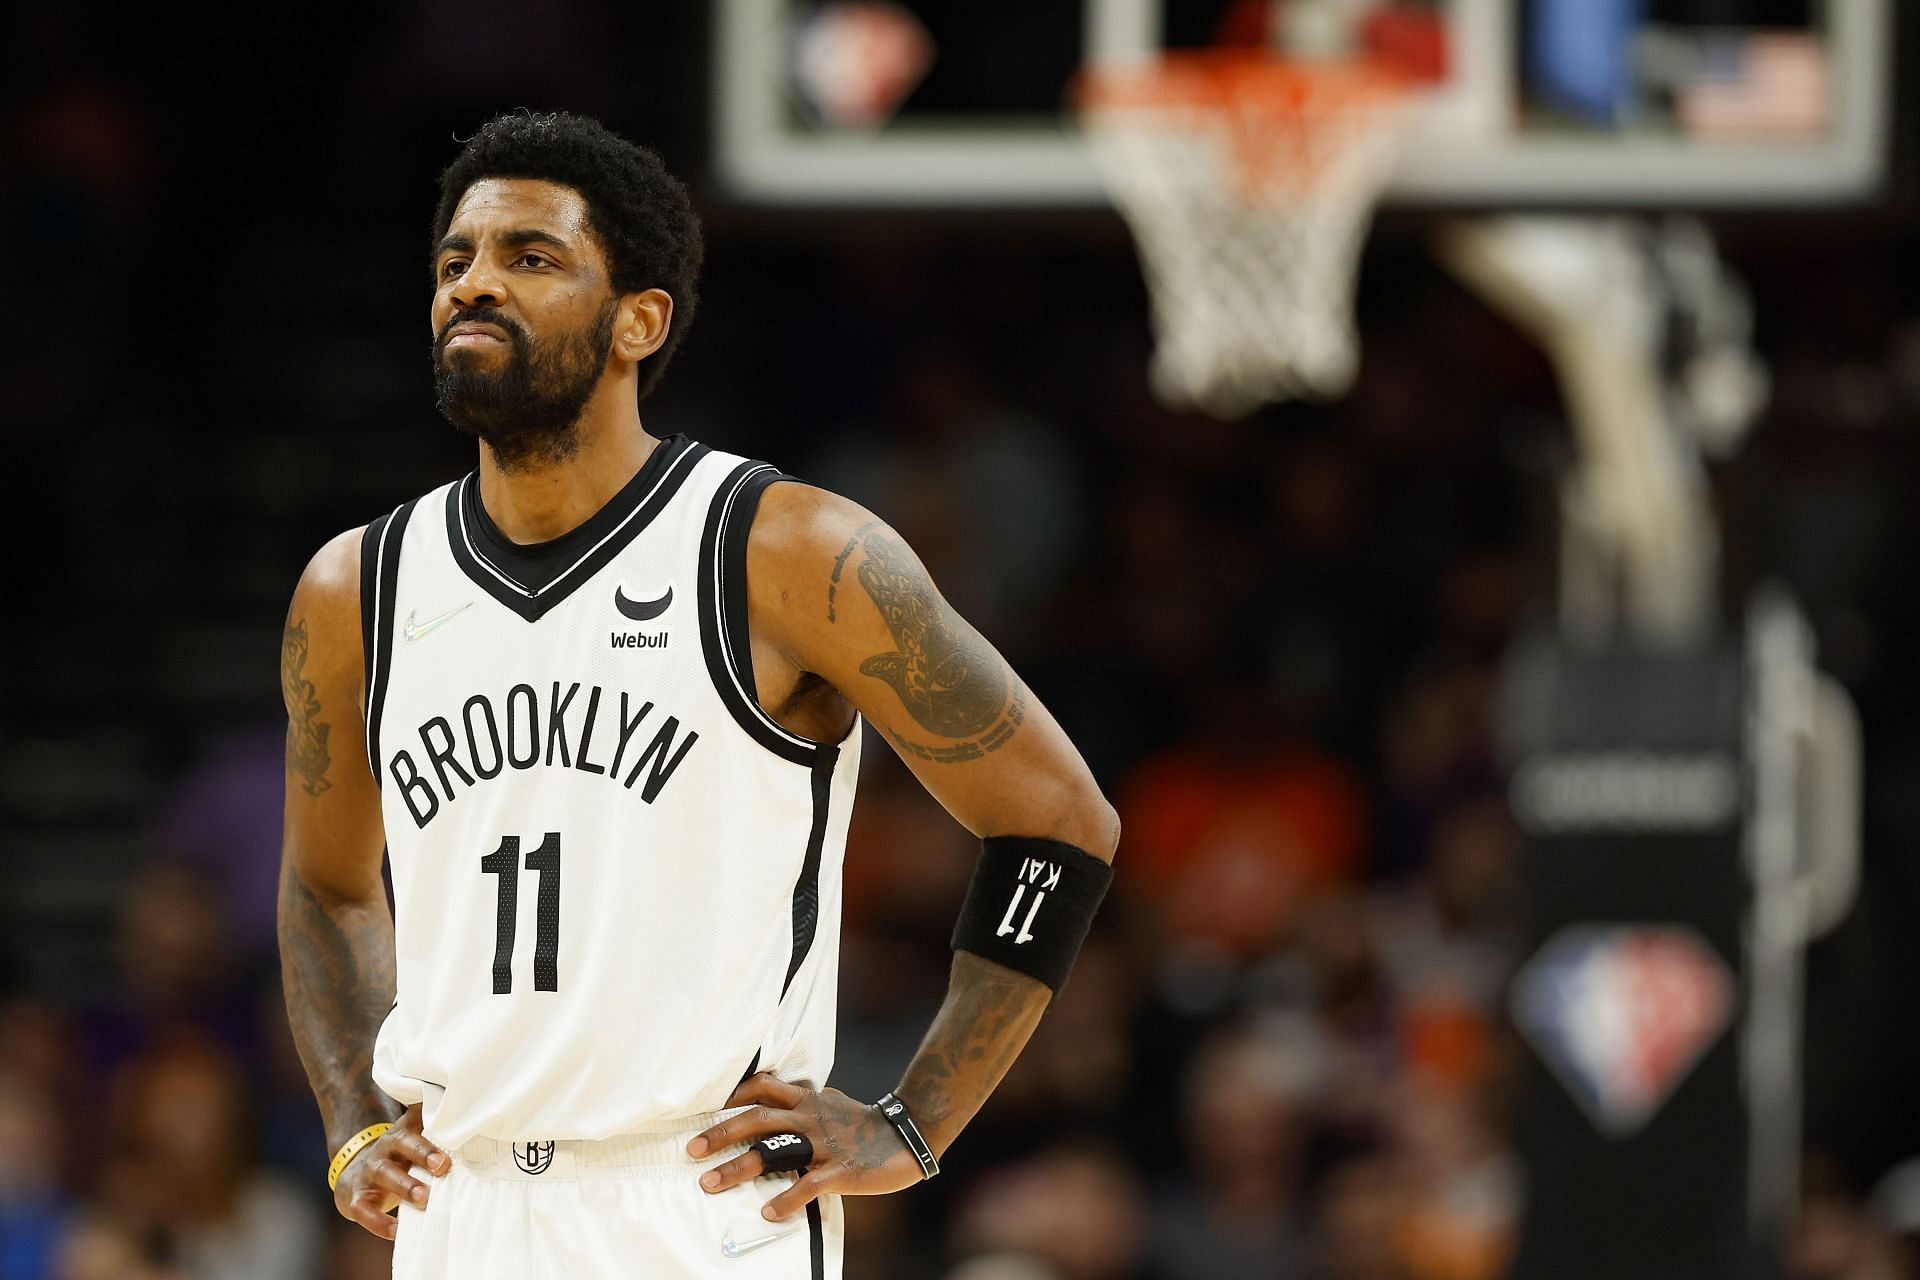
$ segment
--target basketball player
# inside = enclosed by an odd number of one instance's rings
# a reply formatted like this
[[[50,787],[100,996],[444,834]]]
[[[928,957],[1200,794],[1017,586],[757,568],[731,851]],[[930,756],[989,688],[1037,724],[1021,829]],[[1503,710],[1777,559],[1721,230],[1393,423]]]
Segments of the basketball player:
[[[446,170],[432,236],[432,359],[442,414],[479,442],[477,470],[328,543],[304,571],[288,614],[281,664],[289,721],[280,934],[289,1017],[335,1153],[329,1174],[340,1213],[395,1242],[395,1276],[815,1278],[840,1275],[840,1195],[898,1192],[927,1176],[1009,1067],[1067,972],[1110,877],[1118,822],[1060,727],[990,645],[949,607],[899,536],[856,504],[686,438],[647,435],[639,411],[691,321],[702,238],[685,192],[653,155],[579,116],[518,114],[484,126]],[[833,1051],[842,857],[865,717],[983,849],[959,919],[948,996],[896,1089],[876,1104],[826,1087]]]

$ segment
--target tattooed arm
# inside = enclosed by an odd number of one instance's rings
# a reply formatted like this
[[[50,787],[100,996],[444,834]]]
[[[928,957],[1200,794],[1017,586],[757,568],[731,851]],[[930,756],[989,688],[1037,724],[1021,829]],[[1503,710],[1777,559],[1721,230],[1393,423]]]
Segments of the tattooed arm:
[[[913,552],[895,532],[849,501],[807,486],[783,483],[766,490],[749,538],[747,580],[754,673],[763,706],[791,730],[820,740],[844,734],[855,709],[872,723],[935,798],[976,836],[1035,836],[1061,840],[1111,862],[1118,840],[1118,820],[1065,733],[994,648],[946,602]],[[954,958],[945,1002],[896,1090],[937,1155],[943,1153],[996,1087],[1036,1027],[1052,994],[1043,983],[976,955],[959,951]],[[811,1092],[762,1074],[744,1083],[731,1101],[760,1106],[695,1138],[692,1153],[789,1129],[808,1134],[817,1160],[805,1176],[770,1202],[768,1217],[785,1217],[821,1193],[891,1192],[919,1180],[919,1168],[889,1124],[874,1111],[830,1089]],[[751,1152],[707,1172],[702,1185],[718,1191],[758,1174],[761,1157]]]
[[[990,643],[946,602],[918,558],[899,535],[851,501],[799,483],[780,483],[766,489],[749,538],[747,580],[754,673],[763,706],[789,729],[818,740],[838,739],[857,710],[881,733],[932,795],[976,836],[1020,835],[1056,838],[1110,860],[1118,838],[1118,821],[1072,742]]]
[[[361,533],[358,529],[333,540],[314,557],[296,589],[283,633],[281,684],[288,715],[285,818],[278,918],[283,984],[290,1027],[320,1108],[330,1154],[370,1123],[400,1119],[401,1126],[353,1161],[335,1192],[337,1208],[374,1233],[391,1238],[394,1221],[385,1215],[418,1185],[395,1156],[429,1167],[438,1150],[419,1136],[417,1107],[404,1116],[370,1077],[375,1036],[392,1002],[395,987],[393,926],[380,873],[384,842],[378,792],[366,761],[362,723],[363,664],[358,582]]]

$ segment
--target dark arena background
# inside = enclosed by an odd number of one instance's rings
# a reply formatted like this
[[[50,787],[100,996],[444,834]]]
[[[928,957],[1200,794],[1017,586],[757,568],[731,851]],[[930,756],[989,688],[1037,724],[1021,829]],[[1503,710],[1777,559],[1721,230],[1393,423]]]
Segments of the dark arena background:
[[[472,447],[436,416],[427,359],[427,236],[438,171],[484,119],[517,108],[582,111],[655,148],[693,187],[709,241],[698,321],[644,418],[853,496],[896,526],[1078,742],[1125,822],[1114,890],[1077,968],[1016,1068],[925,1187],[849,1203],[848,1277],[870,1280],[1875,1280],[1920,1275],[1920,482],[1920,11],[1903,0],[1459,0],[1439,5],[754,0],[181,7],[68,2],[13,11],[1,47],[0,525],[14,565],[0,624],[0,1280],[349,1280],[388,1275],[390,1246],[336,1217],[324,1185],[325,1139],[285,1022],[273,934],[283,791],[278,639],[292,585],[319,544],[472,467]],[[1097,168],[1067,114],[1074,71],[1101,49],[1239,43],[1265,59],[1405,52],[1411,31],[1421,75],[1469,103],[1404,150],[1357,266],[1358,371],[1344,388],[1197,407],[1168,387],[1134,237],[1103,189],[1143,170]],[[979,846],[873,741],[849,842],[837,1086],[869,1099],[892,1087],[944,991],[948,934]],[[1550,218],[1593,287],[1646,268],[1617,329],[1600,294],[1529,292],[1491,228],[1500,215]],[[1217,208],[1168,248],[1193,249],[1220,224]],[[1279,267],[1257,294],[1293,305]]]

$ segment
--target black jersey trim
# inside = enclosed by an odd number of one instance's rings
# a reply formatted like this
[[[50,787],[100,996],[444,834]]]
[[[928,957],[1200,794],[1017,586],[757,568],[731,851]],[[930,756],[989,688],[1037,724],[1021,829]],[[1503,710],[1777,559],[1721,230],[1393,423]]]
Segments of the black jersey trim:
[[[762,495],[771,484],[788,478],[768,463],[748,473],[738,488],[731,512],[725,515],[720,535],[719,590],[721,633],[727,662],[738,675],[742,689],[753,708],[760,708],[751,652],[746,571],[750,532]]]
[[[813,817],[803,862],[792,896],[792,952],[780,993],[783,1002],[797,972],[808,955],[818,930],[819,914],[819,877],[834,777],[840,752],[834,747],[821,747],[813,764],[811,780],[813,807]]]
[[[367,672],[366,740],[372,777],[377,787],[381,780],[379,736],[385,697],[391,666],[400,555],[405,530],[418,499],[403,504],[384,520],[373,558],[371,577],[376,581],[372,593],[374,606]],[[368,639],[364,612],[368,591],[366,544],[372,537],[372,527],[363,539],[362,558],[363,640]]]
[[[820,872],[831,803],[832,787],[840,756],[839,747],[823,745],[818,748],[811,766],[812,819],[801,867],[796,879],[791,900],[791,950],[789,963],[781,986],[776,1008],[784,1003],[796,975],[810,953],[818,933],[820,913]],[[742,1082],[759,1069],[764,1051],[764,1044],[754,1055],[742,1078]]]
[[[376,620],[379,546],[391,514],[386,512],[372,521],[363,530],[359,556],[360,616],[363,647],[362,689],[363,705],[363,726],[370,708],[372,681],[376,666]]]
[[[479,587],[526,621],[534,622],[571,595],[631,543],[675,496],[708,448],[680,434],[664,438],[630,481],[604,506],[580,526],[553,540],[536,544],[516,544],[502,534],[487,515],[479,499],[477,473],[469,473],[456,486],[447,504],[447,538],[456,564]]]
[[[809,1201],[805,1208],[808,1224],[811,1280],[825,1280],[824,1241],[824,1233],[820,1203],[816,1200]]]
[[[790,479],[765,462],[742,462],[722,481],[711,503],[701,541],[699,564],[699,610],[703,656],[714,687],[736,721],[754,740],[783,759],[813,768],[821,751],[837,752],[837,746],[808,740],[778,724],[760,705],[751,666],[745,568],[748,537],[761,492],[775,480]]]

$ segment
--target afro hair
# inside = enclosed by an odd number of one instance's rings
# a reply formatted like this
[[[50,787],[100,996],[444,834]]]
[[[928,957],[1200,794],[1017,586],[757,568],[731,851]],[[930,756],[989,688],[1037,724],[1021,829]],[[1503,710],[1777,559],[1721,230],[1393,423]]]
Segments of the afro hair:
[[[621,137],[594,119],[562,112],[542,114],[521,111],[491,119],[464,146],[443,173],[430,243],[437,244],[446,233],[459,201],[473,184],[489,177],[545,180],[577,190],[586,202],[590,225],[608,258],[613,289],[620,296],[658,287],[668,293],[675,305],[667,339],[640,369],[638,396],[643,401],[657,385],[693,320],[704,248],[700,225],[685,185],[668,172],[657,153]]]

